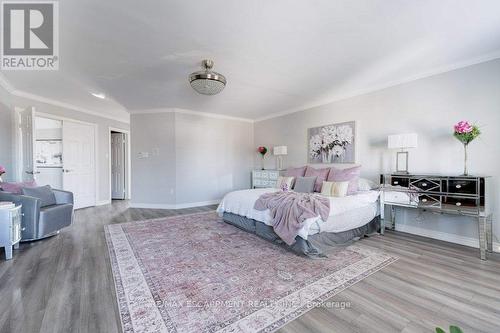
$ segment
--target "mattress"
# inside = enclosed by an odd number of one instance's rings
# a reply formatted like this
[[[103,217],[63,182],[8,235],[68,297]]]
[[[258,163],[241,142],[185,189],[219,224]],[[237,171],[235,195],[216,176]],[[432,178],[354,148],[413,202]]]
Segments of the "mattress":
[[[379,191],[363,191],[351,196],[341,197],[330,197],[330,210],[328,220],[323,222],[319,216],[306,220],[303,227],[297,235],[306,240],[309,236],[324,232],[334,233],[338,233],[358,228],[372,221],[379,213],[378,203]],[[269,210],[259,211],[253,209],[255,203],[261,194],[279,191],[278,189],[268,188],[263,189],[253,189],[236,191],[228,193],[223,199],[216,210],[221,217],[226,213],[236,214],[272,226],[272,221]]]

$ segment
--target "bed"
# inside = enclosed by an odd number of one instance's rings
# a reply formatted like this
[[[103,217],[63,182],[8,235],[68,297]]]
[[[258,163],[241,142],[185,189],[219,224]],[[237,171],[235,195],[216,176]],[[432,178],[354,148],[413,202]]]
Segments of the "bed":
[[[289,247],[294,252],[312,257],[325,257],[338,246],[348,244],[364,236],[371,235],[379,230],[379,191],[371,190],[344,197],[329,197],[330,203],[330,212],[327,221],[323,221],[319,216],[306,220],[303,227],[299,232],[295,243]],[[263,193],[275,192],[280,190],[271,188],[258,188],[231,192],[226,195],[218,206],[217,211],[224,221],[237,227],[279,244],[286,246],[274,232],[272,226],[272,221],[269,210],[259,211],[253,208],[256,201]]]

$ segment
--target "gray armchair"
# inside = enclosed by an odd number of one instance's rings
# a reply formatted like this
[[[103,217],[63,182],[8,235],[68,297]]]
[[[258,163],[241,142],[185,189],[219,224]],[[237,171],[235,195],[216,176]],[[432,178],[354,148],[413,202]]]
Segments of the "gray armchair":
[[[0,191],[0,201],[11,201],[17,204],[22,204],[22,211],[23,215],[22,222],[22,241],[36,240],[54,235],[61,229],[72,224],[73,218],[73,192],[51,189],[55,197],[55,202],[45,203],[43,198],[27,195],[19,195]]]

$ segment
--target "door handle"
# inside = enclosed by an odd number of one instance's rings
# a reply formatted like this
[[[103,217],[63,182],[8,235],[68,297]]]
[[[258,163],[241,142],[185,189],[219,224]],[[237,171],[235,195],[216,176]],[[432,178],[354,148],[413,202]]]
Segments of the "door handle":
[[[39,174],[41,173],[38,171],[24,171],[28,174],[32,174],[30,175]]]
[[[69,173],[75,170],[65,169],[61,170],[65,173]]]

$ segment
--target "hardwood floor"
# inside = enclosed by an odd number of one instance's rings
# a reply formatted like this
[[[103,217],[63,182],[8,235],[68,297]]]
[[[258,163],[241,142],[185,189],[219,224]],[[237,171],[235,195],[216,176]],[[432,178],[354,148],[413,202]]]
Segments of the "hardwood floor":
[[[487,261],[478,260],[478,250],[401,233],[387,232],[386,236],[376,236],[362,240],[363,244],[385,250],[398,256],[399,260],[332,298],[329,307],[316,308],[280,329],[280,333],[313,332],[432,332],[436,326],[448,327],[451,323],[461,327],[467,332],[500,332],[500,256],[495,254]],[[4,261],[3,250],[0,255],[0,332],[51,332],[98,332],[109,333],[120,332],[120,325],[103,225],[108,224],[211,210],[212,206],[173,211],[169,210],[128,209],[126,202],[115,202],[110,205],[76,211],[75,223],[57,236],[41,241],[22,244],[19,250],[14,251],[14,260]]]

